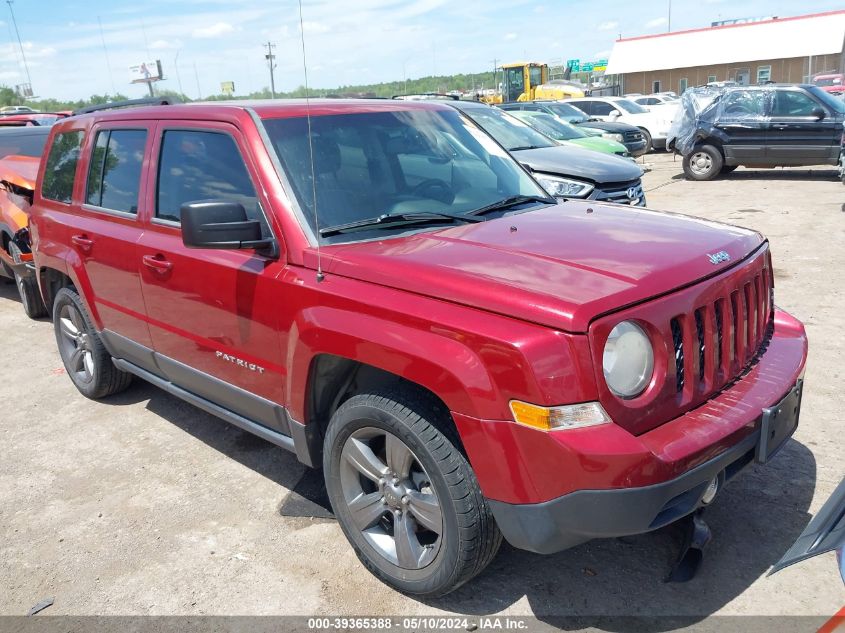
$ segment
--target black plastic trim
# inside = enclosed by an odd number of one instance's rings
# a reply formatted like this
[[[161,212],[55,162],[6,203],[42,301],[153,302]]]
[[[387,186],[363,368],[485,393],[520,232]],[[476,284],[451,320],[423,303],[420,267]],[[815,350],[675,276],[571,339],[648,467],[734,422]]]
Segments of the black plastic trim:
[[[580,490],[543,503],[533,504],[512,504],[488,499],[488,503],[506,540],[514,547],[542,554],[551,554],[597,538],[617,537],[647,532],[664,526],[694,511],[699,505],[707,483],[724,471],[734,474],[740,470],[729,468],[736,462],[749,463],[759,439],[759,429],[723,453],[674,479],[649,486],[606,490]]]
[[[295,453],[297,453],[293,438],[268,428],[220,406],[204,398],[185,390],[169,381],[147,371],[123,359],[113,358],[113,362],[119,369],[133,374],[155,385],[173,395],[244,430],[254,434],[276,445]]]
[[[100,338],[110,355],[117,358],[123,358],[147,371],[152,373],[160,377],[163,375],[161,368],[156,364],[154,351],[110,330],[103,330],[100,334]]]

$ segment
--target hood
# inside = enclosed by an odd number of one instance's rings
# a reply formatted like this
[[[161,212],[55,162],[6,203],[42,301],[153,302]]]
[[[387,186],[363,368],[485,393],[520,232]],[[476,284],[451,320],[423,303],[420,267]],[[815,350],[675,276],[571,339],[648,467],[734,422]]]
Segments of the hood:
[[[561,146],[516,151],[511,154],[530,170],[554,175],[569,176],[599,184],[625,182],[635,180],[642,176],[642,169],[630,160],[577,147]]]
[[[721,272],[739,262],[763,243],[762,235],[749,230],[695,218],[623,206],[593,204],[581,201],[568,201],[556,205],[475,224],[468,224],[398,238],[325,247],[322,251],[324,272],[353,278],[493,312],[571,332],[586,332],[590,322],[596,317],[673,290]],[[708,255],[726,251],[731,260],[713,265]],[[305,251],[305,264],[316,269],[316,249]]]
[[[624,134],[625,132],[636,131],[640,130],[635,126],[628,124],[616,122],[608,122],[596,120],[586,120],[588,121],[578,122],[576,125],[580,127],[593,128],[603,130],[608,132]]]

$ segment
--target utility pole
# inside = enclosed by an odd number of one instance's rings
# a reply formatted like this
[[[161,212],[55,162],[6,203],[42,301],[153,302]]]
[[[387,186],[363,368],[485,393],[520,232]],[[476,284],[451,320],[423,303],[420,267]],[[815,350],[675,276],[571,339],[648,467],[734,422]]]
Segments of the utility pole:
[[[267,53],[264,58],[267,59],[270,75],[271,98],[276,99],[274,77],[274,71],[276,67],[274,61],[276,56],[272,52],[276,45],[269,41],[266,43]]]
[[[672,0],[668,0],[668,9],[667,28],[667,32],[671,32],[671,16],[672,4]]]
[[[109,75],[112,92],[113,97],[117,93],[113,75],[108,54],[108,50],[105,41],[102,23],[100,16],[97,16],[99,27],[99,31],[101,36],[101,40],[103,47],[106,64]]]
[[[493,65],[493,86],[494,90],[498,90],[497,72],[498,74],[498,59],[494,58],[492,61]]]
[[[178,58],[182,48],[178,49],[174,59],[174,70],[176,74],[179,89],[180,97],[184,94],[180,75],[178,67]]]
[[[196,62],[194,60],[193,65],[195,76],[197,87],[197,91],[198,99],[201,100],[202,98],[200,84],[197,67]]]
[[[16,21],[12,5],[14,0],[6,0],[8,4],[19,46],[20,51],[23,61],[24,68],[26,73],[27,80],[30,90],[32,89],[31,79],[20,35]]]

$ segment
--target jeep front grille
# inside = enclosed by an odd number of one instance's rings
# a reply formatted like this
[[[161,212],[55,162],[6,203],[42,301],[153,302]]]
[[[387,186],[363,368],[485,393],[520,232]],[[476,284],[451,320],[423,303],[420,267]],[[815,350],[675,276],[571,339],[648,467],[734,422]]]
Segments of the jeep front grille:
[[[690,314],[677,315],[670,320],[671,343],[674,354],[674,363],[669,363],[673,370],[676,393],[692,397],[693,390],[709,391],[725,384],[740,374],[747,365],[751,363],[768,341],[773,325],[773,309],[770,272],[764,267],[758,274],[745,283],[726,290],[723,296],[696,309]]]

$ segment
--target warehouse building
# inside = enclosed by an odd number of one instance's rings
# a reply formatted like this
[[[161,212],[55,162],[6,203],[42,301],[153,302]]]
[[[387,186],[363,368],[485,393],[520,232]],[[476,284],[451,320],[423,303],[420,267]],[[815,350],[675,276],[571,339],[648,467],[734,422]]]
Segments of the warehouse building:
[[[842,72],[845,43],[845,10],[793,17],[774,18],[661,34],[618,39],[615,43],[606,70],[606,75],[615,75],[623,93],[649,93],[667,91],[681,93],[688,87],[719,81],[732,81],[745,85],[773,82],[797,83],[810,81],[814,75],[831,72]]]

